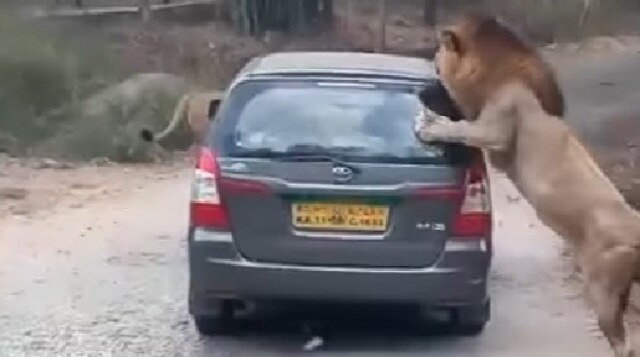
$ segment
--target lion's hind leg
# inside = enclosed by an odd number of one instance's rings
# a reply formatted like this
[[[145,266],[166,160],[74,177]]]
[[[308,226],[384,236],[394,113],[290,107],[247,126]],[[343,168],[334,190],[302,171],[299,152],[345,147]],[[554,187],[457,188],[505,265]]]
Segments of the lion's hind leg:
[[[600,329],[605,336],[614,352],[615,357],[630,357],[634,356],[631,346],[628,340],[624,322],[624,315],[627,309],[633,277],[633,268],[637,261],[637,255],[635,251],[627,247],[618,247],[614,246],[597,252],[593,252],[582,258],[582,266],[586,279],[587,297],[590,305],[596,315]],[[601,241],[606,241],[606,237],[600,236]]]

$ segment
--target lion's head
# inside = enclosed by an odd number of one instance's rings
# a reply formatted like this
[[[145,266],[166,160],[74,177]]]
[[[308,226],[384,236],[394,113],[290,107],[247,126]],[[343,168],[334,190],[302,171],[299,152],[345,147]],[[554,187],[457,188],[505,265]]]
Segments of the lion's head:
[[[494,17],[480,14],[466,14],[440,32],[438,49],[435,56],[435,66],[442,82],[467,119],[472,120],[476,119],[489,97],[502,86],[510,82],[519,81],[534,92],[547,112],[556,116],[564,116],[564,98],[555,78],[555,74],[534,48],[507,26]]]

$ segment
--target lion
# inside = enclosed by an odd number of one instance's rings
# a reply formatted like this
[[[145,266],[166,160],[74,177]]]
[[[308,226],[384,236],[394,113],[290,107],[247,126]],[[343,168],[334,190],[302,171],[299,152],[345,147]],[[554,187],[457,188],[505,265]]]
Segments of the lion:
[[[223,97],[223,92],[219,91],[210,91],[208,92],[194,92],[186,94],[180,99],[174,111],[172,119],[166,128],[157,134],[148,129],[141,130],[140,135],[144,141],[158,143],[175,131],[182,120],[187,119],[187,123],[192,134],[195,145],[202,145],[205,139],[211,118],[213,118],[219,107]]]
[[[489,17],[479,13],[471,13],[463,15],[450,26],[441,31],[441,41],[446,42],[455,52],[436,51],[435,60],[437,72],[443,71],[451,74],[443,84],[461,112],[461,117],[474,118],[478,116],[482,105],[487,99],[487,94],[495,91],[497,87],[507,79],[516,79],[532,90],[548,113],[561,119],[565,114],[566,108],[564,95],[557,81],[555,72],[534,47],[507,26],[494,18],[490,21],[482,21]],[[501,168],[510,160],[499,152],[491,152],[488,159],[494,167]],[[458,54],[454,57],[451,53]]]
[[[540,219],[571,246],[584,276],[588,302],[596,315],[600,329],[606,337],[616,357],[629,357],[634,355],[624,325],[623,316],[627,308],[631,286],[640,274],[640,214],[632,208],[599,167],[575,134],[561,117],[550,112],[544,99],[549,97],[539,92],[520,76],[495,75],[489,78],[481,75],[468,75],[472,72],[464,57],[473,55],[474,48],[489,41],[473,42],[482,37],[462,38],[460,34],[467,25],[480,29],[494,28],[490,33],[496,34],[499,24],[494,17],[465,17],[463,24],[441,32],[436,63],[443,83],[458,106],[468,115],[465,120],[455,121],[439,116],[426,107],[416,123],[416,136],[423,142],[460,143],[479,148],[488,153],[498,153],[505,159],[501,168],[534,209]],[[472,61],[477,66],[488,65],[488,59],[495,68],[511,68],[513,57],[500,55],[501,47],[492,47],[492,55]],[[471,89],[483,87],[488,91],[480,96]],[[461,73],[466,75],[466,81],[460,81]]]

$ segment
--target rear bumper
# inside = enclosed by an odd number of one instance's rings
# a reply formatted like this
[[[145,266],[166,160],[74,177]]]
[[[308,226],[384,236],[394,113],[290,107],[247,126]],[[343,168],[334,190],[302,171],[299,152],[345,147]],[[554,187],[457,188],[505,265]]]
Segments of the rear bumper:
[[[403,303],[442,306],[474,305],[483,303],[487,298],[487,277],[491,259],[491,253],[482,242],[450,243],[436,264],[423,269],[390,269],[286,265],[248,261],[239,254],[226,234],[202,231],[191,231],[189,239],[190,297],[189,309],[192,314],[207,315],[210,299],[223,298],[258,300],[292,300],[315,301]]]

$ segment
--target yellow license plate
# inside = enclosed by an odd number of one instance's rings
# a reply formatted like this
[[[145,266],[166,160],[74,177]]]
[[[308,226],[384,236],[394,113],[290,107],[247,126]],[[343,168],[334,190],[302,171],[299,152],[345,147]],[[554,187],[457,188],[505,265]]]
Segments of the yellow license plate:
[[[389,208],[385,206],[375,205],[353,204],[304,203],[294,203],[292,206],[292,223],[294,227],[302,229],[327,230],[340,231],[354,231],[377,232],[386,230],[389,212]]]

